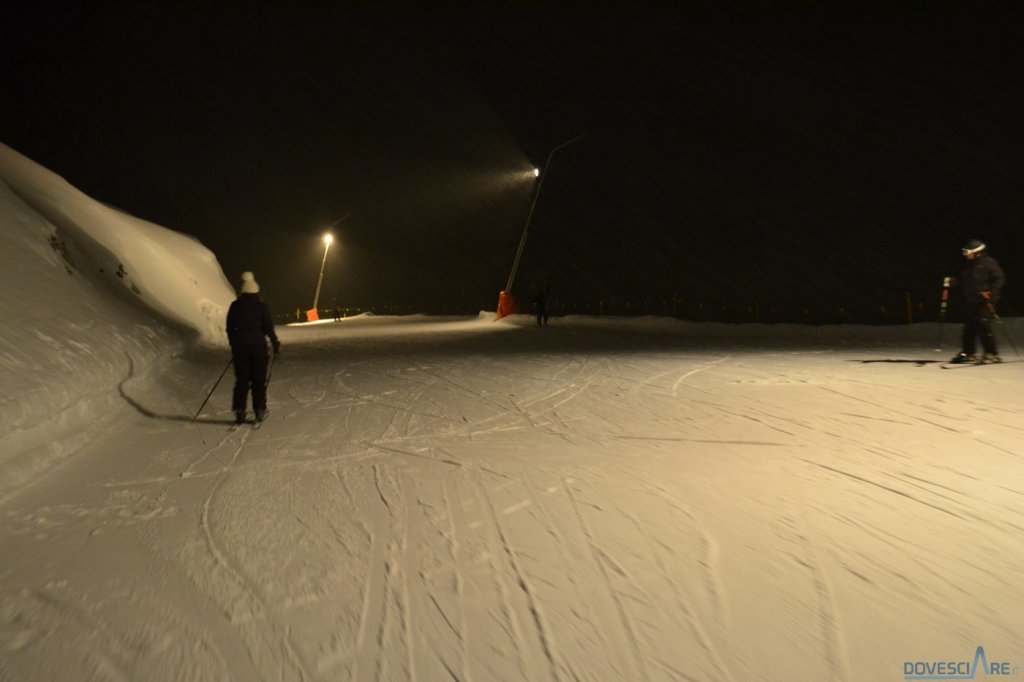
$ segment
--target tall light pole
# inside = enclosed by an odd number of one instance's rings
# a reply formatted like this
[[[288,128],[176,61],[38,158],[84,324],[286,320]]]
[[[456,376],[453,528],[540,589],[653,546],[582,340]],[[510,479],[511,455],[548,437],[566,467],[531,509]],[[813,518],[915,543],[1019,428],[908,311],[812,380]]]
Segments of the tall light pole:
[[[318,299],[320,294],[322,281],[327,254],[330,246],[333,241],[333,237],[330,233],[326,233],[323,237],[323,241],[325,245],[325,249],[318,280],[313,306],[313,311],[317,310]]]
[[[559,145],[552,149],[547,158],[543,171],[534,168],[535,177],[540,177],[537,187],[525,225],[518,248],[507,285],[503,293],[510,293],[518,267],[525,245],[528,234],[528,230],[537,202],[544,181],[553,156],[558,150],[567,146],[587,136],[590,133],[584,133]]]
[[[312,315],[316,316],[317,306],[321,288],[325,264],[329,248],[333,241],[333,235],[329,231],[323,235],[322,239],[325,245],[325,249],[317,284],[312,311]],[[349,217],[352,213],[346,213],[344,216],[336,220],[329,225],[328,230],[333,228],[340,223]]]

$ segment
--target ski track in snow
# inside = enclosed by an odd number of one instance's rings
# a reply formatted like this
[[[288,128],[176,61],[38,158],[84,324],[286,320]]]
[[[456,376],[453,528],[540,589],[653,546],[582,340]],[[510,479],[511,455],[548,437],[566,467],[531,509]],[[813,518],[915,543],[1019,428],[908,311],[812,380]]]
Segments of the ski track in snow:
[[[279,654],[284,659],[271,664],[281,671],[274,675],[282,679],[309,679],[287,633],[282,631],[281,625],[273,616],[272,610],[253,584],[245,576],[244,571],[235,567],[227,549],[216,537],[211,524],[215,498],[245,449],[246,443],[254,431],[250,428],[242,428],[235,432],[241,435],[229,461],[211,484],[209,491],[198,511],[197,525],[204,539],[207,549],[213,557],[219,570],[226,576],[226,581],[241,595],[240,602],[231,605],[231,611],[226,614],[230,621],[245,637],[251,660],[256,669],[266,669],[267,664],[261,662],[261,654],[270,651],[275,659]],[[249,629],[253,624],[258,632],[254,634]],[[292,669],[286,674],[286,665]]]
[[[492,354],[493,336],[448,339],[462,350],[442,352],[431,336],[319,337],[309,342],[290,329],[270,390],[271,414],[263,429],[171,424],[131,413],[74,463],[0,507],[0,552],[16,559],[0,569],[0,676],[7,680],[77,670],[83,679],[183,679],[214,679],[593,680],[896,679],[902,659],[952,656],[977,640],[1005,659],[1022,653],[1006,650],[1024,624],[1019,593],[1024,483],[1020,473],[1021,401],[1012,390],[987,391],[976,373],[939,373],[928,367],[860,365],[857,352],[744,351],[702,353],[662,341],[551,327]],[[97,596],[118,591],[131,595],[125,619],[112,618]],[[169,593],[144,605],[153,584],[144,567],[158,567]],[[166,371],[204,378],[212,368],[174,360]],[[1020,381],[1018,364],[987,374],[998,387]],[[132,388],[160,397],[161,376],[151,372]],[[130,626],[151,616],[143,647]],[[71,499],[62,500],[71,479],[80,481]]]

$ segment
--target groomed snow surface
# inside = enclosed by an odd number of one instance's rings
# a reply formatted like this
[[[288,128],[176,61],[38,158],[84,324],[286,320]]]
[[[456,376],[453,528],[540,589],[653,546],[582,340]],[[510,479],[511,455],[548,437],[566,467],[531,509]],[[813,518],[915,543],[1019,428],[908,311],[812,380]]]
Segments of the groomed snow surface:
[[[850,327],[725,326],[652,319],[561,318],[540,329],[528,318],[361,318],[279,329],[284,351],[272,367],[268,420],[262,428],[230,429],[230,370],[195,423],[191,419],[229,360],[210,324],[225,295],[219,268],[193,280],[186,264],[204,262],[206,252],[191,240],[160,239],[182,263],[161,273],[165,286],[127,290],[98,264],[123,261],[122,246],[137,257],[129,269],[143,284],[163,252],[140,248],[153,231],[122,220],[110,249],[87,249],[91,222],[66,211],[68,196],[0,183],[0,313],[0,385],[0,680],[750,680],[901,680],[908,662],[971,661],[981,645],[989,662],[1024,663],[1024,433],[1023,362],[943,371],[936,362],[953,355],[957,326],[946,325],[944,351],[936,352],[938,326]],[[177,310],[176,324],[195,322],[192,332],[170,325],[150,311]],[[1014,319],[1001,330],[1024,341],[1024,326]]]
[[[545,329],[483,318],[474,320],[356,318],[330,325],[279,330],[285,350],[271,371],[270,416],[262,429],[228,430],[230,380],[223,381],[197,425],[187,422],[225,364],[225,354],[170,359],[124,383],[125,401],[102,433],[55,473],[7,501],[0,516],[2,679],[295,680],[826,680],[901,680],[904,660],[969,659],[980,644],[991,659],[1021,660],[1024,479],[1021,458],[1024,363],[946,371],[912,362],[940,357],[925,344],[823,346],[806,339],[726,340],[711,329],[667,323],[565,319]]]

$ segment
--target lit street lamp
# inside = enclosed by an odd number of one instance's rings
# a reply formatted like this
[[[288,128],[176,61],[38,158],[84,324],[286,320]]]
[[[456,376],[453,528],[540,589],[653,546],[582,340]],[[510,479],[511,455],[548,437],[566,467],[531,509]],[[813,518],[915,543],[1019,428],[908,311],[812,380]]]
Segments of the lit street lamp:
[[[323,237],[323,241],[325,245],[325,249],[320,271],[313,304],[313,310],[316,311],[321,288],[325,264],[328,251],[330,246],[333,241],[333,237],[330,233],[326,233]]]
[[[330,246],[333,242],[333,237],[331,233],[327,231],[322,238],[325,245],[324,254],[319,275],[312,309],[307,312],[307,321],[315,321],[319,319],[317,308],[328,251]],[[327,229],[331,229],[349,217],[350,213],[347,214],[330,224]]]
[[[555,152],[587,136],[590,133],[584,133],[553,148],[547,158],[543,171],[534,167],[534,177],[540,178],[537,187],[524,228],[506,288],[501,293],[499,297],[499,309],[497,315],[498,319],[515,311],[514,299],[509,307],[505,303],[505,299],[511,299],[511,289],[526,242],[528,230],[547,171]]]

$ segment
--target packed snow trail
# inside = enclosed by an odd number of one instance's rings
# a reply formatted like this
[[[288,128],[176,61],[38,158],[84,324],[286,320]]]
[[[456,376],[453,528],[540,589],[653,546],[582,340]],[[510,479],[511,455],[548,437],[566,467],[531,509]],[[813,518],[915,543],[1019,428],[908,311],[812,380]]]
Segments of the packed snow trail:
[[[125,403],[109,431],[65,466],[0,506],[0,680],[82,679],[211,680],[901,680],[905,661],[970,659],[981,644],[991,660],[1024,661],[1024,461],[1024,362],[973,372],[940,372],[932,349],[878,329],[869,345],[845,346],[807,337],[708,338],[698,325],[681,334],[657,324],[559,320],[544,329],[488,320],[360,319],[280,330],[283,346],[269,391],[271,415],[263,428],[229,430],[230,376],[195,425],[186,421],[224,364],[215,354],[167,361],[161,370],[124,381]]]

